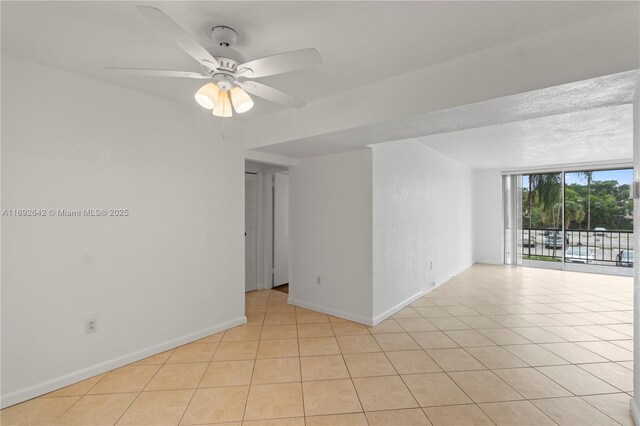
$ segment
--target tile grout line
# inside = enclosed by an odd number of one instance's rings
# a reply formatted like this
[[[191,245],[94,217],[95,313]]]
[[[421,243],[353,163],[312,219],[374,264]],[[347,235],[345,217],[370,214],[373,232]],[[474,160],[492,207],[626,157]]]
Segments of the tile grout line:
[[[417,398],[411,389],[406,382],[403,376],[398,371],[396,367],[389,357],[388,358],[387,351],[382,350],[385,357],[391,365],[395,372],[411,395],[419,409],[420,409],[430,423],[433,423],[424,409],[419,402]],[[420,347],[420,346],[410,334],[405,330],[406,334]],[[422,352],[426,354],[425,355],[431,359],[431,358],[422,348]],[[441,367],[432,358],[432,360],[440,369]],[[405,328],[400,324],[399,324],[401,328]]]
[[[515,392],[517,393],[525,399],[522,400],[526,401],[530,401],[530,400],[526,398],[516,390],[512,388],[512,387],[493,372],[492,369],[488,369],[481,361],[476,359],[472,354],[468,353],[468,351],[466,351],[465,347],[461,346],[460,345],[459,343],[454,341],[457,345],[458,343],[459,348],[466,352],[468,355],[475,359],[482,365],[486,368],[487,368],[487,370],[475,370],[478,371],[490,371],[504,383]],[[571,392],[563,386],[551,378],[546,375],[543,375],[553,381],[555,383],[559,386],[566,390],[574,397],[578,397],[579,399],[579,396],[574,394],[575,393]],[[473,399],[469,397],[469,396],[463,389],[458,386],[463,393],[472,401],[474,402],[474,404],[478,405]],[[440,329],[439,328],[440,332],[442,332],[450,338],[452,337],[445,332],[448,331],[452,331],[450,330],[444,330]],[[519,360],[530,366],[529,368],[534,368],[537,372],[538,370],[538,369],[532,366],[528,363],[521,359]],[[457,384],[453,378],[448,374],[450,372],[445,371],[445,372],[450,379],[457,385]],[[471,329],[474,331],[478,332],[478,329],[474,329],[473,326]],[[452,317],[460,320],[459,318],[452,314]],[[545,348],[544,348],[538,344],[534,343],[537,346],[541,347],[543,349],[547,349]],[[579,367],[580,366],[572,363],[568,364],[570,365],[574,365]],[[409,335],[415,341],[414,335],[413,337],[410,333]],[[554,399],[552,398],[538,398],[541,399]],[[478,346],[481,347],[492,347],[490,346]],[[590,374],[591,373],[587,371],[583,369],[581,369],[583,370]],[[510,328],[506,327],[505,328],[505,329],[510,330]],[[520,358],[513,354],[511,355],[513,355],[517,358]],[[502,347],[501,345],[497,345],[495,346]],[[576,343],[568,341],[568,343]],[[595,376],[593,376],[601,380],[603,379],[601,379]],[[557,336],[559,337],[565,339],[561,336]],[[423,351],[425,351],[426,353],[426,351],[423,347]],[[609,360],[609,362],[613,362],[614,361]],[[612,387],[616,388],[615,386],[611,385]],[[485,413],[485,415],[489,415],[486,412]],[[537,327],[542,329],[541,327],[535,326]],[[554,355],[558,356],[558,355],[554,353]],[[438,364],[440,367],[441,368],[443,367]],[[464,319],[460,321],[463,321],[464,323]],[[583,348],[586,350],[589,350],[585,348]],[[540,372],[540,373],[544,374],[545,373]],[[601,340],[596,340],[599,341],[603,341]],[[418,314],[422,315],[418,312]],[[400,325],[403,329],[402,325]],[[546,416],[546,413],[542,413],[545,414]],[[418,343],[417,340],[416,343]],[[479,407],[480,409],[482,408],[480,407]],[[554,420],[552,419],[551,419],[552,421]],[[462,305],[465,306],[467,305]],[[547,331],[549,330],[544,330]],[[480,333],[482,334],[481,331]],[[418,345],[421,347],[419,344]],[[599,354],[594,354],[597,355]],[[436,363],[437,365],[437,360]],[[535,400],[537,399],[532,399]],[[482,410],[483,411],[484,413],[484,410]],[[469,325],[468,323],[467,325]],[[512,329],[511,331],[513,331]],[[553,334],[555,334],[554,332]],[[400,377],[402,377],[401,375]],[[598,411],[600,411],[599,409]],[[607,417],[609,417],[608,415]],[[428,322],[428,319],[427,320]],[[406,332],[406,329],[405,330]],[[385,354],[386,356],[386,353]],[[428,353],[427,354],[428,356]],[[555,424],[555,421],[554,422]]]
[[[490,419],[493,423],[495,423],[489,414],[483,410],[482,411],[482,407],[469,396],[466,391],[459,386],[457,382],[449,375],[449,372],[445,371],[443,370],[447,376],[467,397],[471,401]],[[518,392],[517,391],[507,384],[508,387],[512,389],[518,394],[524,398],[524,401],[527,401],[530,405],[531,403]],[[482,365],[486,368],[486,366],[485,365],[470,354],[468,355],[475,359]],[[558,424],[555,421],[545,414],[547,413],[541,413],[551,420],[553,423]],[[502,403],[506,401],[502,401],[500,402],[492,402],[495,403]],[[465,349],[461,347],[461,349],[468,353]],[[486,370],[482,370],[480,371],[484,371]],[[440,366],[441,368],[443,367],[441,366]],[[496,374],[494,373],[493,373],[494,375]],[[508,401],[507,401],[505,402],[510,402]],[[512,402],[517,402],[515,401],[514,401]],[[536,407],[535,407],[536,409],[538,408]]]
[[[306,426],[307,422],[306,408],[304,398],[304,384],[302,370],[302,355],[300,345],[299,325],[300,324],[296,323],[296,334],[297,338],[298,350],[298,355],[299,353],[298,359],[300,375],[300,384],[302,397],[303,411],[303,421],[305,426]],[[297,322],[297,306],[296,309],[296,322]]]
[[[335,335],[335,332],[333,327],[333,323],[329,323],[340,352],[340,355],[347,371],[351,385],[357,398],[360,405],[361,411],[365,418],[365,422],[369,425],[371,425],[366,415],[362,401],[357,389],[353,380],[354,379],[344,356],[344,354],[337,338],[339,336]]]
[[[307,417],[306,410],[304,395],[304,387],[302,371],[302,365],[300,343],[299,333],[298,326],[297,317],[298,313],[297,311],[297,307],[294,307],[295,311],[296,321],[295,330],[296,328],[296,339],[298,351],[298,362],[300,378],[300,383],[299,381],[301,391],[302,405],[302,409],[303,421],[306,426],[307,421]]]
[[[440,367],[442,371],[463,394],[471,401],[471,403],[478,407],[490,420],[491,422],[495,424],[489,415],[481,409],[476,401],[474,401],[471,397],[450,375],[448,371],[444,370],[441,365],[437,363],[437,361],[432,359],[426,351],[425,349],[422,349],[425,354],[430,358]],[[479,371],[492,371],[488,369],[487,370],[486,365],[485,365],[470,354],[462,347],[458,347],[461,349],[474,359],[480,363],[481,365],[485,367],[485,370],[476,370]],[[406,382],[404,382],[404,378],[400,375],[401,378],[409,390],[416,401],[417,403],[417,399],[411,390],[406,384]],[[505,382],[505,386],[506,385],[519,395],[523,397],[524,399],[524,396],[522,395]],[[418,404],[425,414],[429,420],[430,420],[424,408],[418,403]],[[409,335],[419,347],[421,347],[417,341],[409,334]],[[501,380],[503,380],[499,378],[496,374],[496,377],[497,377]],[[491,372],[494,374],[495,376],[495,373]]]
[[[104,379],[109,372],[113,371],[114,370],[110,370],[110,371],[106,373],[92,386],[83,394],[79,396],[77,400],[62,413],[57,417],[55,419],[56,422],[74,406],[85,396],[101,381]],[[41,398],[45,396],[46,394],[39,397],[32,398],[32,399]],[[76,382],[79,383],[81,382]],[[68,385],[71,386],[73,385]],[[65,388],[60,388],[63,389]]]
[[[198,386],[194,390],[179,419],[178,424],[179,426],[183,420],[185,415],[189,408],[196,394],[200,388],[200,385],[212,361],[215,354],[219,348],[223,338],[226,333],[226,330],[224,330],[221,337],[219,342],[212,354],[211,359],[208,364],[208,365],[199,381]],[[163,366],[167,364],[170,357],[168,357]],[[218,332],[214,334],[219,334]],[[211,336],[206,336],[209,337]]]
[[[533,368],[541,373],[559,386],[566,390],[575,398],[579,398],[580,400],[584,401],[581,397],[582,396],[577,395],[570,391],[550,377],[538,370],[538,368],[531,366]],[[572,365],[577,367],[586,372],[590,374],[596,378],[606,383],[619,390],[621,390],[615,386],[592,374],[588,371],[581,368],[580,367],[580,365],[589,364],[595,364],[593,363],[579,363],[581,364],[575,363],[571,363],[568,365]],[[591,404],[589,404],[604,415],[610,418],[612,418],[603,412],[596,407]],[[557,399],[555,398],[539,398],[535,399],[531,399],[533,400],[548,399]],[[537,344],[533,343],[536,345],[542,348],[543,349],[547,349],[539,345],[541,344]],[[610,363],[614,363],[615,361],[609,359],[608,362]],[[602,341],[606,342],[606,340],[600,339],[595,341]],[[576,344],[576,342],[567,341],[570,343],[572,343]],[[586,396],[592,396],[592,394],[590,394]],[[614,393],[611,394],[618,394],[618,392]],[[589,349],[583,348],[587,351]],[[558,356],[560,355],[558,355],[554,353],[554,355]],[[530,401],[529,399],[525,399],[525,400]],[[572,328],[574,328],[571,326],[567,326]],[[620,392],[624,394],[624,391]],[[612,420],[615,422],[614,418]],[[599,356],[601,355],[595,354]],[[551,332],[554,334],[556,333]],[[561,337],[562,339],[562,336],[558,336]],[[527,364],[529,363],[524,362]],[[586,402],[588,403],[588,401],[585,401]],[[545,414],[546,416],[546,413],[542,413]],[[548,331],[550,330],[545,330]],[[602,357],[605,358],[607,357]]]

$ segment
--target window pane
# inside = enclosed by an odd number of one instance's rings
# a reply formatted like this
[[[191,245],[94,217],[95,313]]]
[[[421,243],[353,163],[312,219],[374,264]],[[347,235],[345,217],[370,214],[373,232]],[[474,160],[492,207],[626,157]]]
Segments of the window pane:
[[[633,201],[630,194],[633,175],[632,169],[617,169],[617,170],[569,172],[565,174],[565,226],[570,247],[580,247],[581,263],[588,263],[593,265],[627,267],[632,266],[628,260],[629,253],[633,254]],[[576,249],[573,256],[578,256]]]
[[[562,181],[560,173],[548,173],[544,174],[536,174],[522,175],[522,251],[523,259],[542,261],[561,261],[563,248],[565,244],[562,231]]]

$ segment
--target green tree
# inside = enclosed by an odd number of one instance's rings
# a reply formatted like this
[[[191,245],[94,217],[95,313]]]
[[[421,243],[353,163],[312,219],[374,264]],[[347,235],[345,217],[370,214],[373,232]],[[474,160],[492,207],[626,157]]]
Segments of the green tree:
[[[565,193],[565,226],[568,230],[573,223],[581,223],[585,218],[586,214],[584,210],[584,206],[576,199],[569,199],[567,196],[567,190]]]
[[[591,185],[593,177],[593,171],[582,171],[577,173],[577,175],[583,177],[587,180],[587,229],[591,230]]]
[[[529,224],[529,228],[547,227],[552,226],[557,229],[561,220],[561,199],[562,193],[561,178],[560,174],[555,174],[542,174],[528,175],[528,181],[527,188],[523,190],[523,203],[526,199],[527,210],[523,214],[523,221],[528,220]]]
[[[587,185],[575,184],[567,185],[565,191],[565,221],[568,229],[590,229],[594,227],[603,227],[610,230],[633,230],[632,211],[632,201],[629,197],[629,185],[619,185],[617,181],[609,181],[592,181],[590,189]],[[586,216],[581,220],[579,216],[569,217],[570,209],[576,210],[575,203],[582,205]],[[590,220],[588,216],[589,209],[591,215]]]

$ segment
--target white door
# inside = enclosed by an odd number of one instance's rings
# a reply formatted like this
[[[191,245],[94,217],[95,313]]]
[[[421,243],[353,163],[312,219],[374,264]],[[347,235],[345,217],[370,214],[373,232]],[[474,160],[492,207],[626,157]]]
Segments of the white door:
[[[245,173],[245,291],[249,291],[256,290],[257,286],[257,198],[258,192],[257,177],[255,174]]]
[[[273,210],[274,216],[274,233],[273,250],[274,272],[273,285],[276,286],[289,283],[289,263],[288,265],[289,256],[289,175],[281,173],[276,173],[274,184],[274,206]]]

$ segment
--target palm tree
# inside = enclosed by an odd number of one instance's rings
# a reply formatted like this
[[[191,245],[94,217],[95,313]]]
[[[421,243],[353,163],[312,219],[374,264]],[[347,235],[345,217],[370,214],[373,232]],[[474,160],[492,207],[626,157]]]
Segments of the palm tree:
[[[528,176],[528,200],[529,222],[529,229],[533,228],[532,227],[532,205],[534,201],[534,191],[538,186],[543,176],[544,175],[537,175],[533,174]]]
[[[554,212],[561,200],[561,174],[549,174],[536,174],[528,175],[528,192],[527,197],[529,216],[529,229],[531,230],[532,226],[533,208],[534,203],[541,211],[543,217],[551,218],[551,222],[556,222],[555,217]],[[556,228],[556,223],[554,223],[554,228]],[[555,246],[554,248],[554,257],[555,255]],[[543,223],[547,221],[543,219]]]
[[[582,171],[580,172],[576,172],[577,175],[586,179],[587,180],[588,194],[587,217],[587,230],[591,230],[591,221],[590,223],[591,215],[591,191],[590,189],[592,181],[593,175],[593,171]]]
[[[562,190],[561,185],[561,178],[560,174],[545,174],[540,176],[537,185],[538,195],[540,204],[546,209],[552,209],[561,199]]]
[[[554,207],[559,207],[558,214],[561,210],[561,203],[562,185],[561,174],[549,174],[541,175],[537,185],[538,199],[539,204],[542,206],[544,211],[551,215],[552,222],[556,222],[553,227],[556,229],[557,223],[554,219]],[[556,257],[556,232],[553,235],[553,257]]]
[[[569,229],[572,223],[581,223],[585,218],[585,212],[582,204],[579,199],[577,201],[573,200],[565,200],[565,228]]]

